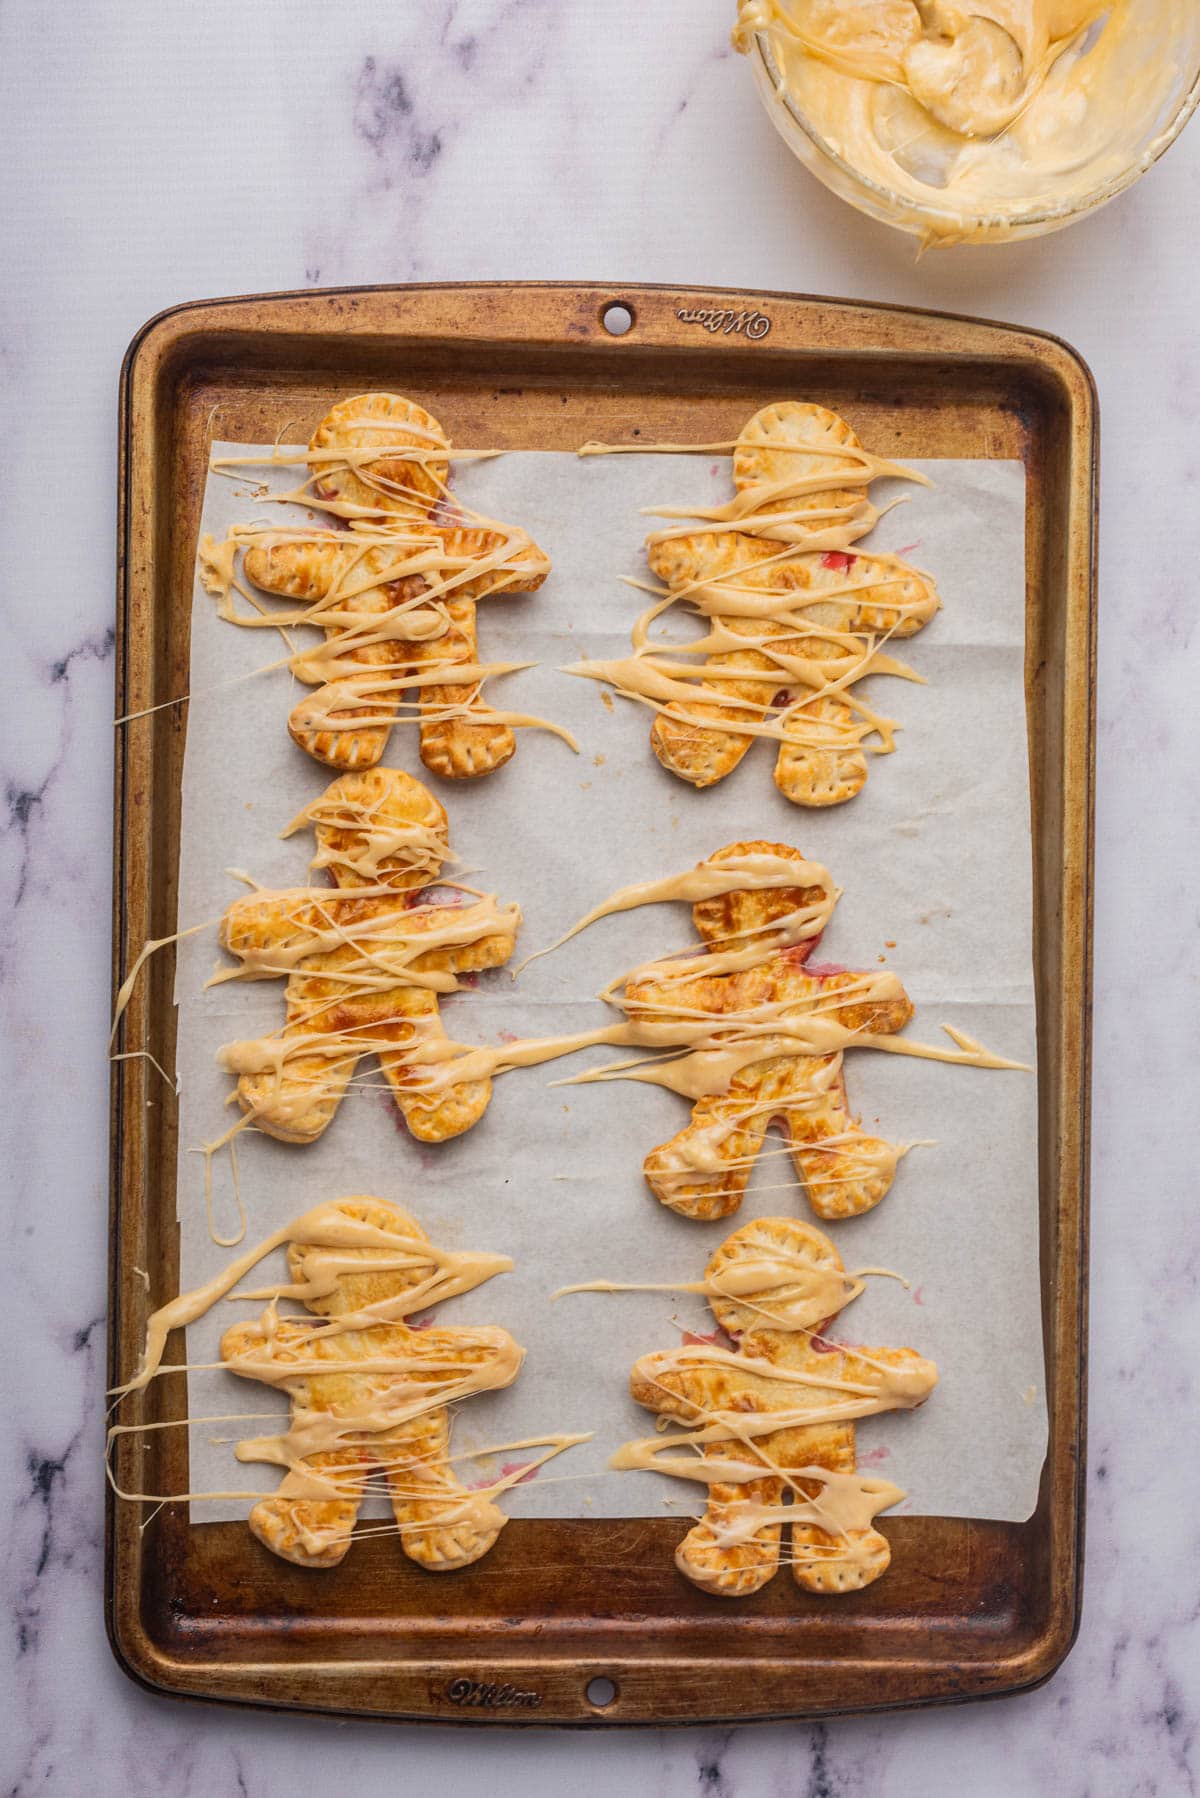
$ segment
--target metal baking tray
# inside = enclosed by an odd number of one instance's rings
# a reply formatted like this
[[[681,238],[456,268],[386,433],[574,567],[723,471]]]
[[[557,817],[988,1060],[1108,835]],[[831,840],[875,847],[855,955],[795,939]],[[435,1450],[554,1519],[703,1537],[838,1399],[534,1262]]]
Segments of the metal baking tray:
[[[821,1716],[968,1699],[1029,1689],[1050,1675],[1069,1651],[1079,1616],[1083,1514],[1095,616],[1096,399],[1088,369],[1068,346],[1044,334],[925,312],[771,293],[561,284],[485,284],[361,289],[222,300],[178,307],[149,322],[133,341],[121,377],[117,715],[143,711],[187,692],[193,559],[211,435],[257,442],[307,431],[338,397],[377,386],[407,393],[450,422],[458,444],[569,450],[587,438],[705,441],[732,437],[748,413],[778,396],[808,397],[848,414],[872,449],[893,457],[1021,457],[1027,470],[1027,698],[1034,846],[1034,929],[1038,1017],[1041,1258],[1049,1446],[1036,1513],[1024,1524],[902,1515],[888,1521],[894,1561],[886,1578],[856,1595],[822,1601],[781,1580],[736,1605],[699,1592],[673,1569],[679,1520],[513,1520],[483,1563],[439,1579],[405,1562],[386,1538],[365,1538],[337,1571],[315,1574],[272,1558],[240,1523],[189,1527],[184,1506],[165,1507],[144,1528],[141,1508],[108,1499],[107,1608],[113,1650],[130,1675],[160,1692],[269,1706],[436,1721],[608,1724]],[[112,1063],[110,1372],[113,1384],[135,1365],[151,1300],[135,1268],[147,1269],[156,1302],[177,1289],[176,1110],[161,1079],[143,1058]],[[186,705],[177,704],[118,728],[116,753],[113,967],[117,982],[145,941],[174,932]],[[174,1066],[173,950],[153,958],[123,1024],[128,1047],[150,1046],[168,1073]],[[186,1430],[121,1437],[115,1465],[122,1484],[160,1491],[187,1490]],[[125,1404],[124,1420],[159,1422],[184,1415],[184,1376],[173,1374]],[[624,335],[612,335],[604,316],[617,303],[633,318]]]

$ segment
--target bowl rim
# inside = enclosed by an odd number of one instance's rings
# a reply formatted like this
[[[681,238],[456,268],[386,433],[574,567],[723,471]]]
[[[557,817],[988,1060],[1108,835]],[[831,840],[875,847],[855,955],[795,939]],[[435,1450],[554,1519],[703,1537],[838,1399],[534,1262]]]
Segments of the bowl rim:
[[[961,213],[936,204],[913,201],[873,179],[835,150],[811,123],[789,92],[774,54],[769,30],[754,32],[755,49],[775,104],[781,105],[812,146],[857,185],[875,197],[890,212],[904,208],[915,221],[952,225],[958,235],[976,227],[997,227],[1014,233],[1027,228],[1083,217],[1130,187],[1171,148],[1200,104],[1200,61],[1171,119],[1153,139],[1139,158],[1079,199],[1020,213]]]

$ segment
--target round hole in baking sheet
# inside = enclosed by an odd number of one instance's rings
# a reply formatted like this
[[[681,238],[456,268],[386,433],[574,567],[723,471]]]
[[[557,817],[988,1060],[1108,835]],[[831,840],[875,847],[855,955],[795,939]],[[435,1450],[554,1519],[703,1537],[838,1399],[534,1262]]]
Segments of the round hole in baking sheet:
[[[589,1681],[585,1689],[585,1695],[589,1703],[596,1708],[606,1708],[615,1700],[619,1687],[610,1679],[603,1676],[596,1676]]]
[[[631,330],[635,321],[633,310],[629,305],[621,302],[612,302],[605,306],[601,314],[601,321],[607,333],[616,337],[623,336]]]

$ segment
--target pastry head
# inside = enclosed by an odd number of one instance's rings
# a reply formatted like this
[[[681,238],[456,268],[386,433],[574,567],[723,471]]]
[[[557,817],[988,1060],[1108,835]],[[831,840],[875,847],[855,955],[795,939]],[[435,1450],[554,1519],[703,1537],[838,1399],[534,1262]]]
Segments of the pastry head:
[[[315,497],[352,519],[425,516],[443,495],[449,471],[449,444],[438,421],[411,400],[398,395],[376,392],[350,398],[335,406],[318,425],[308,445],[315,486]],[[406,457],[405,449],[421,452]]]
[[[739,942],[777,935],[780,949],[791,948],[798,958],[806,959],[815,948],[836,904],[838,893],[823,870],[818,883],[801,879],[796,886],[747,887],[693,905],[693,923],[700,937],[712,948],[735,947]],[[798,848],[761,841],[730,844],[706,859],[713,866],[757,855],[797,862],[801,871],[816,872],[815,864],[807,863]],[[806,934],[797,938],[797,928]]]
[[[346,1316],[412,1295],[414,1312],[477,1286],[494,1275],[512,1269],[510,1258],[482,1253],[456,1254],[437,1249],[408,1211],[372,1196],[351,1196],[322,1208],[322,1229],[289,1244],[287,1256],[290,1281],[311,1289],[303,1300],[310,1311],[325,1317]],[[391,1312],[392,1317],[408,1315],[402,1303]]]
[[[841,1258],[830,1239],[810,1225],[794,1218],[763,1218],[743,1226],[717,1247],[706,1268],[705,1283],[713,1313],[721,1328],[736,1338],[748,1331],[811,1332],[835,1316],[863,1291],[862,1282],[846,1275]]]
[[[787,513],[775,534],[780,541],[801,542],[811,532],[842,526],[849,542],[868,533],[879,516],[866,497],[864,479],[866,468],[859,441],[850,426],[832,411],[808,402],[786,401],[763,408],[745,423],[733,454],[733,481],[738,493],[761,492],[763,507]]]
[[[318,845],[312,868],[326,868],[339,889],[386,886],[401,890],[421,888],[435,882],[449,853],[447,815],[440,802],[418,781],[400,769],[378,767],[342,775],[292,821],[283,834],[287,836],[306,825],[312,825]]]

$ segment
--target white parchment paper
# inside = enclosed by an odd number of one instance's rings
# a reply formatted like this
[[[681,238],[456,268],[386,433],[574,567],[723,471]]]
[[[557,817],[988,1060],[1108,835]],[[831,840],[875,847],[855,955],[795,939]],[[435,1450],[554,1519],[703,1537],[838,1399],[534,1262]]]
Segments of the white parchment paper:
[[[428,779],[449,810],[452,847],[481,884],[523,907],[517,959],[550,942],[614,888],[684,869],[731,840],[762,838],[794,844],[829,867],[844,893],[818,958],[895,969],[918,1008],[908,1035],[935,1043],[949,1021],[1004,1055],[1034,1063],[1029,796],[1024,698],[1024,475],[1017,461],[917,462],[936,486],[876,485],[874,499],[908,495],[861,547],[901,549],[937,579],[945,610],[900,652],[929,679],[927,687],[885,678],[864,685],[868,702],[904,723],[896,755],[874,758],[864,793],[829,813],[791,807],[772,784],[774,744],[757,743],[727,782],[699,794],[660,768],[647,743],[651,713],[557,670],[574,659],[628,654],[630,624],[647,601],[617,577],[645,573],[643,504],[720,502],[730,495],[728,460],[673,456],[593,458],[522,452],[457,468],[455,488],[471,506],[525,526],[553,557],[554,572],[538,594],[486,601],[479,613],[481,659],[537,659],[539,666],[491,686],[492,703],[551,716],[578,734],[579,755],[548,734],[523,730],[510,765],[477,783],[436,783],[420,767],[415,726],[397,728],[385,759]],[[321,1200],[367,1192],[408,1206],[437,1242],[512,1254],[516,1271],[439,1308],[440,1322],[504,1324],[529,1351],[519,1381],[507,1392],[473,1398],[457,1415],[453,1442],[459,1454],[557,1429],[596,1433],[504,1499],[514,1516],[636,1516],[697,1509],[698,1492],[656,1474],[608,1472],[610,1452],[654,1423],[627,1395],[632,1360],[713,1323],[697,1295],[584,1295],[548,1302],[554,1288],[585,1279],[692,1281],[730,1230],[755,1216],[810,1211],[782,1153],[763,1154],[739,1214],[706,1226],[672,1215],[651,1196],[640,1171],[643,1156],[687,1122],[687,1103],[667,1091],[625,1082],[562,1089],[549,1082],[612,1055],[599,1051],[499,1078],[485,1118],[461,1139],[429,1148],[409,1138],[386,1090],[353,1087],[323,1139],[303,1148],[244,1132],[238,1144],[249,1244]],[[908,1490],[907,1510],[1021,1521],[1033,1510],[1046,1437],[1040,1316],[1035,1078],[862,1051],[847,1054],[848,1095],[868,1128],[915,1147],[876,1211],[829,1228],[848,1267],[886,1265],[912,1282],[873,1279],[834,1332],[851,1342],[910,1345],[937,1360],[941,1383],[920,1413],[882,1416],[860,1425],[860,1456]],[[196,584],[180,868],[180,927],[217,916],[242,889],[224,871],[235,866],[274,886],[305,884],[312,837],[276,834],[333,776],[290,743],[285,716],[300,691],[285,668],[241,680],[285,652],[276,633],[234,629]],[[213,1060],[219,1044],[278,1029],[284,1009],[281,981],[200,988],[219,957],[214,928],[179,944],[176,998],[179,1007],[181,1284],[189,1288],[228,1264],[206,1228],[200,1145],[228,1127],[230,1081]],[[688,907],[674,904],[607,919],[513,981],[503,968],[443,1004],[460,1041],[589,1029],[610,1015],[591,995],[633,963],[694,942]],[[205,1416],[277,1409],[272,1392],[217,1370],[189,1375],[192,1490],[273,1490],[279,1470],[236,1464],[231,1441],[270,1425],[204,1424]],[[244,480],[209,475],[201,530],[222,538],[235,521],[299,518],[252,495],[258,469]],[[188,1331],[189,1360],[213,1363],[221,1330],[251,1308],[224,1302]],[[214,1170],[218,1229],[234,1221],[228,1159]],[[195,1522],[245,1516],[247,1501],[193,1503]],[[464,1480],[495,1475],[504,1455],[461,1467]],[[272,472],[276,490],[295,483],[294,469]],[[281,1255],[250,1283],[275,1277]]]

